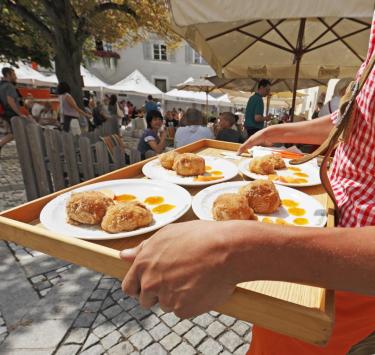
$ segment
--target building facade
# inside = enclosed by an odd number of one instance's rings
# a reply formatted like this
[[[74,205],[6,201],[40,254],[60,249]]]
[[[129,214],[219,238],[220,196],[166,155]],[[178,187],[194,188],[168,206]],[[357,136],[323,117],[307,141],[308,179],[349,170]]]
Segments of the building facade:
[[[204,60],[200,55],[196,52],[184,41],[177,49],[169,51],[166,45],[162,40],[154,39],[136,45],[132,47],[125,48],[117,51],[120,56],[115,65],[108,66],[101,60],[91,63],[88,69],[94,74],[107,83],[113,84],[123,79],[137,69],[152,83],[164,92],[174,89],[176,86],[190,77],[198,78],[207,76],[214,75],[214,71]]]

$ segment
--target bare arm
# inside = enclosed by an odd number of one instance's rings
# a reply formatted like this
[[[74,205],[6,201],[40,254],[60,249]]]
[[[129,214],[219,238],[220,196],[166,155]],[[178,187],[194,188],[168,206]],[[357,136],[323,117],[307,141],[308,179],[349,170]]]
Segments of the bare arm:
[[[268,225],[257,222],[245,221],[212,222],[206,221],[192,221],[184,223],[173,224],[163,228],[136,248],[121,252],[121,257],[125,260],[133,263],[123,282],[123,291],[132,296],[138,296],[142,306],[150,307],[158,301],[164,311],[173,311],[183,319],[208,311],[225,302],[233,292],[237,284],[244,281],[265,280],[277,280],[309,284],[331,289],[351,291],[375,296],[375,227],[351,228],[314,228]]]
[[[350,291],[371,295],[375,295],[375,227],[351,228],[328,228],[320,229],[312,228],[290,227],[282,228],[270,225],[265,226],[247,222],[235,222],[238,234],[232,241],[232,254],[230,258],[233,263],[232,271],[237,274],[236,279],[240,281],[267,279],[309,284],[331,289]],[[249,229],[254,229],[250,234]]]
[[[72,108],[82,115],[86,117],[90,117],[90,115],[79,108],[74,99],[71,95],[66,95],[66,100],[69,105]]]
[[[264,122],[270,120],[270,117],[268,116],[264,116],[256,114],[254,118],[255,121],[258,122]]]
[[[20,113],[19,108],[18,108],[14,98],[10,96],[7,96],[7,102],[8,104],[11,108],[18,116],[23,117],[24,117],[24,115]]]
[[[270,126],[258,132],[250,137],[239,149],[240,154],[255,145],[271,145],[274,143],[291,143],[314,144],[320,145],[328,136],[333,126],[330,116],[326,116],[316,119],[302,122],[281,124],[282,125],[276,125]]]
[[[166,133],[164,132],[163,131],[160,138],[160,142],[158,143],[154,140],[148,142],[149,146],[158,154],[160,154],[165,149],[166,143]]]

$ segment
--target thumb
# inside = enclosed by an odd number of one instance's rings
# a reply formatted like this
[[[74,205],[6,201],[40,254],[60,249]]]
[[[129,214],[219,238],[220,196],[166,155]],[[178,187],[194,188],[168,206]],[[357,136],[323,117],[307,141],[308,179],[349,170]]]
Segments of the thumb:
[[[120,251],[120,258],[125,261],[132,262],[133,262],[139,253],[141,251],[145,241],[142,241],[138,246],[133,248],[127,249]]]

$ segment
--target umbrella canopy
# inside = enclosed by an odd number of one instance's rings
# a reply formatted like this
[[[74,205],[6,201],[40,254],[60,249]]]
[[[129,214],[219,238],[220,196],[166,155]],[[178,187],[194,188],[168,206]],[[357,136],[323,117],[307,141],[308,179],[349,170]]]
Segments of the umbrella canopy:
[[[150,82],[146,78],[140,71],[136,70],[122,80],[113,85],[106,87],[111,91],[132,93],[132,94],[145,96],[150,95],[160,98],[163,96],[163,92]]]
[[[201,92],[210,92],[214,90],[215,88],[215,84],[208,80],[203,78],[195,79],[191,77],[182,83],[177,85],[177,88],[180,90],[194,91]]]
[[[254,78],[246,78],[234,79],[220,78],[217,76],[211,76],[206,79],[210,81],[219,89],[223,89],[223,91],[227,92],[227,90],[238,91],[255,92],[260,79]],[[271,81],[271,91],[274,93],[293,91],[293,80],[289,79],[276,79]],[[298,82],[297,89],[305,89],[317,86],[327,86],[329,79],[319,79],[321,80],[313,79],[310,80],[306,79],[300,79]]]
[[[314,0],[299,0],[297,6],[295,0],[285,0],[281,3],[277,0],[238,0],[234,2],[226,0],[169,0],[173,17],[173,29],[185,39],[195,50],[199,52],[214,69],[218,75],[228,78],[273,78],[294,79],[293,91],[296,91],[298,79],[323,79],[353,77],[367,54],[368,41],[374,4],[373,0]]]

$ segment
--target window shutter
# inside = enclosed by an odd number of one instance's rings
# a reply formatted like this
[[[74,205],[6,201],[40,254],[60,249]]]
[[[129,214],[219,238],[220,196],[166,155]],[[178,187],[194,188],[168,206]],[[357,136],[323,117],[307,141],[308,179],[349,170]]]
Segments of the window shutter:
[[[185,48],[185,61],[188,65],[189,64],[193,63],[193,49],[188,45],[186,45]]]
[[[152,58],[152,44],[149,42],[144,42],[143,45],[143,51],[144,59],[147,60],[151,60]]]

